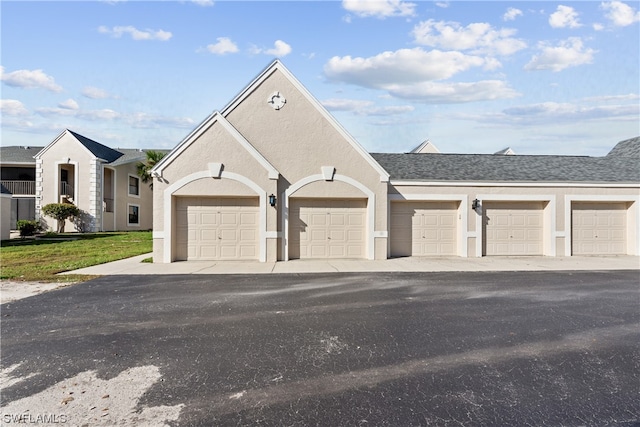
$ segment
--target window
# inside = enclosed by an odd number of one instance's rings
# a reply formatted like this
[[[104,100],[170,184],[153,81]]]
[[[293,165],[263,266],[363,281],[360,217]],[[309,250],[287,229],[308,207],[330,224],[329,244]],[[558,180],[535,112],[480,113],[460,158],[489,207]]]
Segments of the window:
[[[128,225],[139,225],[139,206],[137,205],[133,205],[129,204],[128,207]]]
[[[140,195],[139,190],[139,178],[131,175],[129,175],[129,195],[138,196]]]

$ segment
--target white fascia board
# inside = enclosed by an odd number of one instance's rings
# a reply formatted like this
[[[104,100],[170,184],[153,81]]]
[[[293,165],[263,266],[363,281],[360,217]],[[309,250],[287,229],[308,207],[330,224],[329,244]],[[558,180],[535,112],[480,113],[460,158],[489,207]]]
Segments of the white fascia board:
[[[159,162],[150,172],[153,173],[161,174],[163,169],[167,166],[204,133],[208,129],[217,122],[249,152],[267,171],[269,179],[278,179],[280,175],[278,171],[269,163],[267,159],[263,156],[217,111],[210,116],[195,130]]]
[[[640,188],[640,183],[604,183],[600,182],[596,183],[584,182],[585,183],[577,182],[472,182],[450,181],[424,181],[402,180],[391,180],[390,184],[396,186],[404,186],[455,187],[549,187],[596,188]]]
[[[65,129],[49,144],[34,156],[35,159],[40,158],[44,153],[61,139],[65,134],[70,133],[69,129]],[[99,161],[106,162],[106,160],[102,159],[98,159],[94,154],[72,134],[70,134],[88,155],[99,160]]]
[[[212,125],[215,120],[214,119],[220,112],[215,111],[204,120],[166,155],[151,169],[150,174],[161,174],[162,170],[169,164],[207,129]]]
[[[64,129],[56,138],[36,154],[34,156],[35,159],[41,158],[42,155],[60,139],[64,136],[64,134],[68,132],[68,129]]]
[[[4,162],[0,161],[0,166],[31,166],[35,168],[36,164],[35,160],[32,162]]]
[[[222,109],[221,114],[225,117],[239,105],[254,89],[265,81],[275,70],[280,70],[293,86],[300,91],[303,95],[356,151],[369,163],[371,167],[379,173],[381,182],[388,182],[390,175],[342,126],[326,109],[305,87],[279,60],[275,60],[266,68],[226,106]]]

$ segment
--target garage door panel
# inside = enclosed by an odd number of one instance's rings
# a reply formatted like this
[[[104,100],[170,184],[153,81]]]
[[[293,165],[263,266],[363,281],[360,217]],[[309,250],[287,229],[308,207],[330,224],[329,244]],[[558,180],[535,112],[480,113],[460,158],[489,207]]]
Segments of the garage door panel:
[[[483,255],[543,255],[543,202],[485,202],[483,211],[484,219],[483,223],[484,245]]]
[[[604,202],[598,203],[578,202],[572,204],[572,255],[619,255],[626,254],[627,242],[626,226],[627,218],[627,204],[622,202]]]
[[[248,259],[254,260],[258,258],[258,218],[259,206],[258,199],[236,198],[180,197],[176,199],[176,234],[176,258],[192,260],[225,260]]]
[[[456,256],[457,230],[458,225],[457,218],[458,202],[394,202],[391,206],[390,237],[390,246],[391,256]]]
[[[366,254],[365,246],[366,240],[366,200],[318,199],[291,199],[290,220],[289,258],[364,258]],[[305,232],[296,232],[295,228],[298,221],[304,221],[308,218],[310,219],[305,228]],[[299,234],[300,238],[295,238],[295,234]]]

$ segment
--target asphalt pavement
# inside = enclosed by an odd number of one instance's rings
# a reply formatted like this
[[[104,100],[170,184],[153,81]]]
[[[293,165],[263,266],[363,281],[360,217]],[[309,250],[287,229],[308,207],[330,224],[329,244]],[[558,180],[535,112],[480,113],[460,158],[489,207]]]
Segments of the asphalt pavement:
[[[311,425],[333,426],[490,425],[636,426],[640,424],[640,272],[636,270],[592,271],[361,273],[241,275],[120,275],[110,276],[2,305],[2,361],[3,381],[1,422],[8,425],[15,415],[29,409],[31,416],[56,415],[71,425]]]

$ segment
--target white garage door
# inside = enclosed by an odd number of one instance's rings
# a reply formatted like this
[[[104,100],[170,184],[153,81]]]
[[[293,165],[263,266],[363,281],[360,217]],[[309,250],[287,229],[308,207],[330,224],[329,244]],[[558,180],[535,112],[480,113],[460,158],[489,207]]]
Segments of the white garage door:
[[[626,227],[627,207],[625,203],[573,203],[572,208],[572,255],[615,255],[626,254]]]
[[[331,258],[366,258],[366,200],[316,199],[291,199],[291,206],[289,212],[289,255],[290,259]]]
[[[390,251],[392,257],[405,256],[451,256],[456,255],[457,227],[457,202],[397,202],[391,204],[390,233]]]
[[[258,226],[259,202],[257,198],[236,198],[179,197],[176,201],[176,259],[183,260],[256,260],[259,256],[259,237]]]
[[[543,202],[484,202],[483,206],[484,224],[484,255],[543,255]]]

